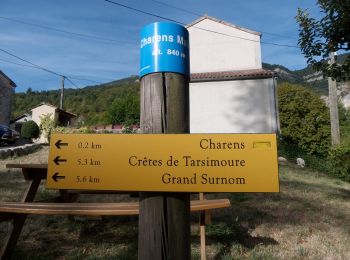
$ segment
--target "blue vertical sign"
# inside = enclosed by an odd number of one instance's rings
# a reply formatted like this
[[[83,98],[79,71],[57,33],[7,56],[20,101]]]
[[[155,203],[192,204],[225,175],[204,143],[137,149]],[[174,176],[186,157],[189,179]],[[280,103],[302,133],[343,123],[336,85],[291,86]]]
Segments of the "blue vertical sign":
[[[177,24],[168,22],[160,22],[147,25],[141,31],[140,54],[141,54],[140,63],[140,78],[148,74],[158,72],[174,72],[190,77],[189,62],[189,34],[186,28]]]

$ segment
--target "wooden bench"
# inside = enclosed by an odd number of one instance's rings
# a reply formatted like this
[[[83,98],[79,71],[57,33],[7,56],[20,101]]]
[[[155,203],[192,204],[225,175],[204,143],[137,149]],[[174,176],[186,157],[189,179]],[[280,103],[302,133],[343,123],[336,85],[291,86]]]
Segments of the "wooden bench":
[[[28,202],[2,202],[0,205],[0,212],[5,213],[5,215],[32,214],[41,215],[72,215],[95,216],[107,216],[130,215],[139,215],[139,202],[130,202],[108,203],[50,203]],[[192,200],[190,206],[191,212],[195,212],[216,209],[230,207],[230,201],[227,199],[214,199],[212,200]]]
[[[60,192],[60,196],[56,198],[52,198],[45,201],[37,202],[33,202],[41,181],[47,178],[47,164],[7,164],[6,168],[16,168],[21,169],[25,180],[28,181],[28,186],[20,202],[0,202],[0,222],[12,220],[9,234],[1,250],[0,255],[0,259],[8,259],[15,248],[17,241],[19,237],[27,216],[31,214],[42,215],[72,215],[95,216],[108,216],[131,215],[139,215],[139,202],[100,203],[81,203],[71,202],[77,199],[77,195],[85,191],[73,191],[73,192],[62,190]],[[203,193],[200,193],[199,200],[192,200],[190,206],[191,212],[200,212],[200,229],[201,259],[205,259],[205,224],[210,223],[210,210],[230,207],[230,201],[227,199],[212,199],[208,200],[204,199]],[[104,191],[89,191],[89,193],[107,193]]]
[[[14,249],[21,230],[26,216],[29,214],[44,215],[72,215],[95,216],[107,216],[130,215],[139,215],[139,202],[102,203],[51,203],[29,202],[0,202],[0,221],[4,221],[13,220],[13,230],[16,234],[15,237],[10,236],[2,250],[1,259],[8,259]],[[206,212],[209,210],[230,207],[230,201],[227,199],[214,199],[212,200],[192,200],[190,203],[191,212]],[[201,252],[205,246],[201,231]],[[19,230],[15,227],[18,220],[20,224]],[[204,225],[201,220],[201,226]]]

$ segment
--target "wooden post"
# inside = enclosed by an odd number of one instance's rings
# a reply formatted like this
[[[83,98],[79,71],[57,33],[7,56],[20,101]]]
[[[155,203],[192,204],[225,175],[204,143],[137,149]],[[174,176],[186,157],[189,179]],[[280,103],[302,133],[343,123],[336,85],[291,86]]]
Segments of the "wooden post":
[[[9,234],[6,238],[3,245],[2,249],[0,251],[0,259],[4,260],[5,259],[9,259],[16,246],[16,244],[20,235],[26,219],[27,215],[25,214],[21,215],[19,214],[15,214],[12,216],[13,220],[9,224]],[[37,175],[30,180],[30,184],[26,190],[20,202],[31,202],[33,201],[38,189],[41,182],[41,179],[39,175]],[[29,174],[23,170],[24,175]],[[31,170],[28,171],[31,172]]]
[[[340,144],[340,135],[339,124],[338,105],[338,101],[337,92],[336,81],[334,80],[330,77],[328,77],[329,93],[329,102],[330,112],[331,128],[331,132],[332,146],[334,146]],[[330,64],[333,64],[335,61],[334,52],[332,52],[330,56]]]
[[[145,192],[140,194],[139,236],[138,241],[138,259],[141,260],[179,259],[183,260],[190,259],[190,199],[188,193],[147,193]],[[152,73],[141,78],[141,114],[140,125],[142,133],[146,134],[173,133],[189,133],[189,82],[187,78],[181,74],[171,73]]]
[[[205,212],[201,212],[200,215],[199,223],[200,231],[200,244],[201,260],[206,260],[206,248],[205,231]],[[204,200],[204,193],[199,193],[199,200]]]

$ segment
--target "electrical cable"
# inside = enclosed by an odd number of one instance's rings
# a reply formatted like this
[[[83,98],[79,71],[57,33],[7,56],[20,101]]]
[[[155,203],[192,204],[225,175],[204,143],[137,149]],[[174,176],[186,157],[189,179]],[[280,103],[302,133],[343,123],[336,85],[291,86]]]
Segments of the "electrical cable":
[[[166,18],[162,16],[151,13],[135,8],[112,1],[108,0],[103,0],[105,1],[125,8],[128,9],[141,13],[158,18],[165,20],[172,21],[170,22],[178,23],[184,25],[184,24],[178,21],[168,18]]]
[[[193,28],[199,29],[205,31],[225,36],[239,39],[253,42],[257,42],[263,44],[277,46],[281,47],[298,48],[299,50],[299,47],[294,45],[281,44],[269,42],[255,40],[249,39],[242,37],[230,35],[223,33],[199,27],[193,26]],[[181,25],[186,26],[186,24],[182,22],[169,18],[151,13],[132,7],[113,1],[109,0],[103,0],[106,2],[131,10],[144,14],[158,18],[176,23],[180,24]]]
[[[86,81],[98,84],[104,84],[101,82],[97,81],[88,79],[80,78],[72,76],[68,76],[72,79],[81,80],[82,81]]]
[[[34,64],[34,63],[27,60],[9,52],[5,50],[0,48],[0,52],[1,51],[7,54],[9,54],[8,55],[18,59],[29,64],[34,68],[42,70],[51,74],[53,74],[57,76],[62,77],[68,80],[71,84],[77,88],[79,88],[73,81],[66,76],[48,69],[44,67]]]
[[[86,81],[98,84],[103,84],[102,82],[89,79],[79,77],[75,77],[70,75],[65,77],[69,77],[70,79],[74,79],[82,81]],[[4,62],[17,65],[20,66],[31,68],[38,69],[38,67],[30,65],[22,64],[7,60],[1,59],[0,57],[0,62]],[[114,79],[110,79],[111,81]]]
[[[166,6],[183,12],[186,13],[199,17],[200,17],[204,16],[198,13],[181,8],[164,2],[156,0],[150,0],[150,1]],[[297,38],[289,36],[273,33],[268,32],[259,30],[259,32],[270,35],[275,36],[286,38],[292,39],[296,40]]]
[[[74,87],[79,88],[69,77],[65,76],[63,77],[74,86]]]
[[[37,67],[30,65],[22,64],[7,60],[1,59],[0,60],[0,61],[9,63],[25,67],[34,68],[39,69]]]
[[[94,83],[101,84],[105,84],[102,82],[85,78],[79,77],[81,76],[77,77],[72,75],[61,75],[64,76],[66,78],[74,79],[84,81],[88,81]],[[0,61],[8,63],[13,64],[20,66],[32,68],[37,69],[42,69],[36,66],[24,64],[19,63],[7,60],[0,58]],[[107,79],[111,81],[116,80],[114,79]]]
[[[88,38],[110,42],[124,44],[135,44],[135,42],[119,41],[107,38],[104,38],[92,35],[85,34],[73,32],[56,28],[27,22],[20,20],[7,17],[0,16],[0,19],[6,20],[27,25],[44,29],[49,30],[55,31],[59,32],[73,35],[81,37]]]
[[[61,76],[64,76],[60,74],[52,71],[43,67],[42,67],[31,62],[20,57],[9,52],[0,48],[0,52],[1,51],[11,56],[16,58],[29,64],[42,70],[55,75],[63,77]]]
[[[187,10],[173,5],[160,1],[154,0],[149,0],[151,1],[165,6],[181,11],[195,16],[199,17],[203,16],[201,14]]]

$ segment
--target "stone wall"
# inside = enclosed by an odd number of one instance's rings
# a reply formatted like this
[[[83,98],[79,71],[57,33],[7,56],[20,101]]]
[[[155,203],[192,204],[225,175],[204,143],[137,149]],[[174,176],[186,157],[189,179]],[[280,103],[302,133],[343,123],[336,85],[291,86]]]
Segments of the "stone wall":
[[[12,147],[0,147],[0,159],[5,159],[9,157],[16,157],[26,155],[34,152],[42,148],[43,147],[39,144],[26,144],[24,145]]]
[[[0,81],[0,124],[7,125],[9,125],[11,114],[11,105],[13,97],[13,92],[14,92],[12,87],[4,86],[1,84],[2,82]]]

